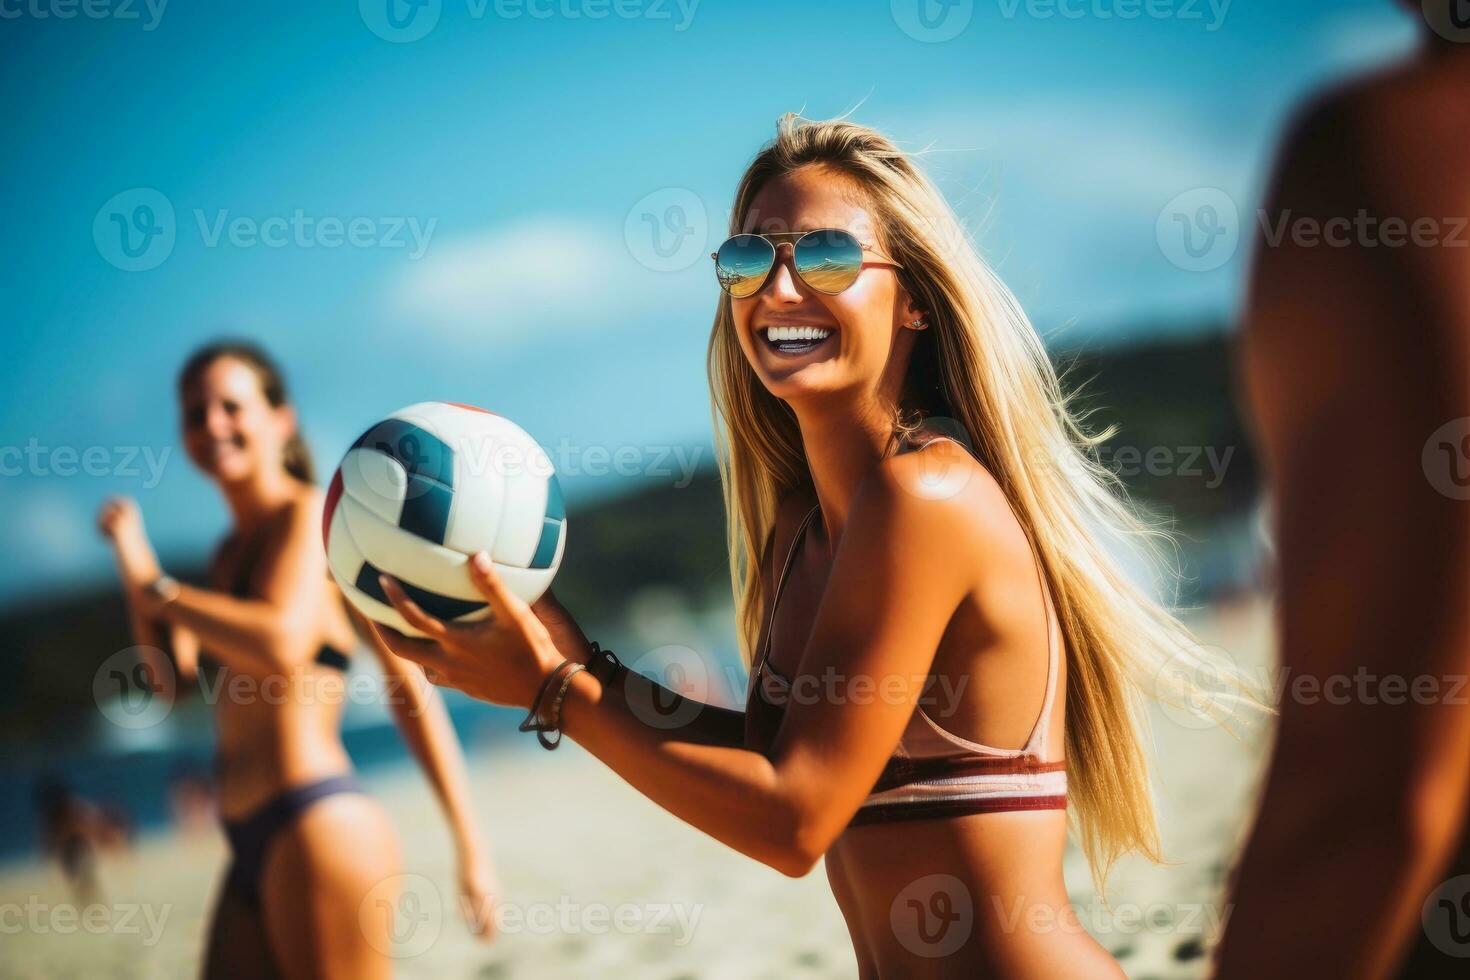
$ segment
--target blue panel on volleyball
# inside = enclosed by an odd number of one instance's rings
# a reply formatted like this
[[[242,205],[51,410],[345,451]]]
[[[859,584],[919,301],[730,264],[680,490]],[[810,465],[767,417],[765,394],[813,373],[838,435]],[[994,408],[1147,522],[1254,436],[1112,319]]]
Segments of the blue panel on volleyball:
[[[422,589],[400,579],[399,584],[403,591],[428,614],[442,620],[451,620],[483,608],[485,603],[458,599]],[[379,581],[381,571],[365,560],[355,582],[357,589],[372,598],[386,605],[391,604]]]
[[[398,524],[402,529],[437,544],[444,544],[453,497],[454,463],[453,450],[440,439],[411,422],[396,418],[388,418],[358,439],[353,448],[369,448],[385,454],[398,461],[408,473],[408,482]]]
[[[542,531],[535,553],[530,563],[529,568],[549,568],[555,557],[560,536],[564,527],[565,515],[565,508],[558,481],[554,475],[549,475],[548,480],[548,497]]]

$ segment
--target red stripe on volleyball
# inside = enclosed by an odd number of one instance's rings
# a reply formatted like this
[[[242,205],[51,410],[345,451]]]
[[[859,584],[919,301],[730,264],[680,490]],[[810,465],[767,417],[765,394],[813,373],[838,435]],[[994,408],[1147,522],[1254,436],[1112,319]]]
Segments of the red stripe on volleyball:
[[[340,469],[334,475],[327,489],[322,521],[322,539],[325,547],[328,543],[329,531],[334,513],[343,492],[343,482]]]
[[[449,405],[471,411],[498,416],[499,414],[480,407],[468,404],[456,402],[448,402]]]

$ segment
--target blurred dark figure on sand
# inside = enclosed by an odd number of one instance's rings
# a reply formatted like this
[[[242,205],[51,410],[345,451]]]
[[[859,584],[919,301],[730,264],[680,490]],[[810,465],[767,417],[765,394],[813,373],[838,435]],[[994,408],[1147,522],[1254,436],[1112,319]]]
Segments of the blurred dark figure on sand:
[[[1253,836],[1238,873],[1219,975],[1225,978],[1470,976],[1470,883],[1463,839],[1470,767],[1470,476],[1470,4],[1444,0],[1421,5],[1427,27],[1419,52],[1396,66],[1320,97],[1299,116],[1285,144],[1262,217],[1242,339],[1244,386],[1273,504],[1280,579],[1279,635],[1285,676],[1278,739]]]

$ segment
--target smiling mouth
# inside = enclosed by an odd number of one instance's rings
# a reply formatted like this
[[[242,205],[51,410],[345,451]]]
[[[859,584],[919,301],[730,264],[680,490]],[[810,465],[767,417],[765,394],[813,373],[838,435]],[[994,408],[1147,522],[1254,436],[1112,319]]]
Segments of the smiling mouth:
[[[239,454],[243,449],[243,442],[237,436],[222,440],[212,440],[207,448],[207,454],[209,459],[216,462],[230,456]]]
[[[836,332],[826,327],[804,326],[774,326],[763,328],[759,332],[768,348],[784,356],[800,356],[811,352],[827,343]]]

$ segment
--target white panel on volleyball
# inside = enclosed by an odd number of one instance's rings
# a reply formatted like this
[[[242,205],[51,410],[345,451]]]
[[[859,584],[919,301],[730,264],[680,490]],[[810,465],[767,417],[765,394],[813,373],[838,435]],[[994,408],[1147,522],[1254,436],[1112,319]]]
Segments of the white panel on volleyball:
[[[344,458],[340,468],[345,496],[350,496],[383,520],[394,525],[398,525],[407,491],[407,471],[395,458],[375,449],[359,448],[350,451]]]
[[[328,536],[328,560],[339,588],[351,604],[366,617],[395,629],[409,637],[422,637],[426,635],[411,626],[391,605],[381,602],[359,590],[355,584],[365,559],[352,534],[343,506],[347,502],[344,497],[334,514]],[[463,622],[483,618],[490,612],[487,607],[458,618],[456,621]],[[420,539],[414,538],[420,547],[424,544]]]
[[[340,504],[333,515],[328,535],[328,560],[339,588],[351,604],[366,617],[389,626],[407,635],[416,636],[423,635],[411,627],[393,607],[375,600],[355,587],[354,582],[365,560],[353,540]]]
[[[510,566],[496,562],[495,566],[497,573],[508,589],[528,604],[534,603],[549,587],[557,570],[555,564],[550,568],[538,569]]]
[[[381,570],[390,571],[397,578],[431,592],[453,598],[483,601],[484,597],[469,578],[467,555],[432,543],[383,520],[345,492],[338,505],[338,513],[343,515],[356,546],[365,559]]]
[[[491,552],[496,561],[525,569],[537,555],[537,545],[541,544],[541,531],[547,515],[548,482],[552,479],[550,457],[531,439],[516,433],[521,463],[519,469],[506,475],[506,502],[501,506],[500,533],[495,540],[495,550]]]
[[[429,401],[417,403],[394,412],[391,417],[411,422],[442,437],[445,431],[454,431],[453,427],[459,424],[469,410],[444,402]],[[482,413],[470,413],[477,415]]]
[[[539,446],[522,434],[518,427],[499,416],[455,408],[460,417],[443,429],[454,433],[451,443],[455,460],[455,495],[445,536],[446,546],[469,553],[485,549],[497,563],[525,566],[534,554],[535,543],[507,551],[504,538],[518,543],[529,534],[525,527],[516,527],[516,522],[524,520],[524,502],[520,500],[519,476],[531,470],[545,472],[550,461],[535,458],[535,453],[544,456]],[[539,515],[535,533],[539,535]]]

